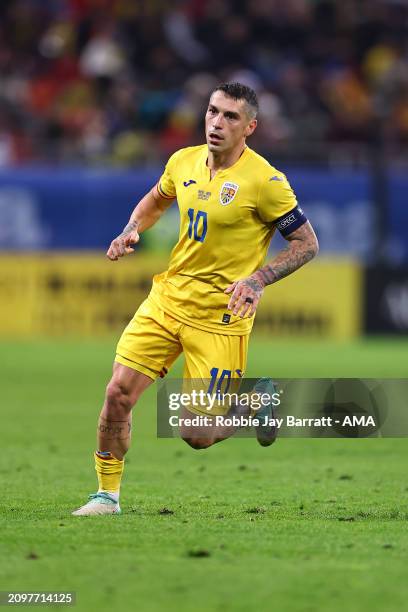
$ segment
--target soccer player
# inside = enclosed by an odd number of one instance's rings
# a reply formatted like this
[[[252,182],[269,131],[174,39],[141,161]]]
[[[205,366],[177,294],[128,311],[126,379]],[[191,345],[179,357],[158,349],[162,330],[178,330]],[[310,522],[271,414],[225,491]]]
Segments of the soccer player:
[[[206,145],[183,148],[171,156],[159,181],[138,203],[122,233],[113,240],[106,255],[112,262],[132,253],[141,233],[153,226],[177,197],[180,214],[179,240],[172,252],[168,270],[154,277],[152,290],[124,331],[118,343],[112,377],[107,387],[105,401],[98,421],[98,444],[94,460],[100,488],[86,504],[72,514],[76,516],[119,513],[119,494],[125,455],[130,445],[132,408],[145,389],[159,376],[164,376],[177,357],[184,351],[185,361],[184,378],[204,380],[215,376],[242,377],[246,365],[248,341],[256,310],[265,288],[293,272],[312,259],[318,252],[317,239],[285,176],[246,145],[246,139],[256,130],[258,103],[255,91],[239,83],[227,83],[217,87],[211,95],[205,119]],[[211,439],[201,436],[200,430],[184,431],[181,435],[192,448],[205,448],[231,434],[217,429]],[[264,266],[264,261],[273,233],[277,228],[289,244]]]

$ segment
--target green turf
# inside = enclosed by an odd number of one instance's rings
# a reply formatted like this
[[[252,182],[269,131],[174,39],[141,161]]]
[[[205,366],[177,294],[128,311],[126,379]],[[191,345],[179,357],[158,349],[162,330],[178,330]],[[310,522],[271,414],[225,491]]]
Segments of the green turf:
[[[122,494],[123,516],[77,519],[69,515],[95,487],[92,459],[95,422],[110,370],[113,342],[45,342],[2,344],[1,390],[2,460],[0,468],[1,504],[0,590],[76,590],[78,610],[246,611],[256,609],[283,611],[393,611],[405,609],[408,596],[408,496],[407,443],[406,439],[336,440],[282,439],[269,449],[260,448],[253,439],[232,439],[205,451],[194,451],[178,440],[156,440],[154,388],[148,391],[135,411],[134,442],[128,458]],[[316,376],[407,377],[408,342],[387,340],[352,344],[264,342],[253,340],[247,375]],[[174,513],[159,514],[164,507]],[[172,374],[180,374],[180,365]]]

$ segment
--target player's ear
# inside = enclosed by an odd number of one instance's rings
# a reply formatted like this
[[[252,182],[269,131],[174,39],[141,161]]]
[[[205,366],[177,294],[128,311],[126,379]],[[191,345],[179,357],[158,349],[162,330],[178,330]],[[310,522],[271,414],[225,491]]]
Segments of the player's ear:
[[[257,121],[256,119],[252,119],[247,126],[245,132],[245,136],[247,137],[251,135],[255,130],[257,126]]]

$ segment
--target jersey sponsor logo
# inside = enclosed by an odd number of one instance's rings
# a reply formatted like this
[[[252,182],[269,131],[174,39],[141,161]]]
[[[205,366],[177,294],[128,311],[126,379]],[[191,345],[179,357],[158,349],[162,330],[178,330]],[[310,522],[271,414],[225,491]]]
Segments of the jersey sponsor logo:
[[[198,182],[192,179],[191,179],[187,181],[182,182],[184,183],[182,184],[186,187],[191,186],[189,185],[195,184]]]
[[[276,175],[272,176],[269,180],[269,182],[272,181],[278,181],[283,182],[283,177],[280,177]]]
[[[229,182],[224,182],[221,189],[220,194],[220,203],[225,206],[232,202],[239,188],[239,185]]]
[[[211,195],[211,192],[209,192],[202,190],[198,190],[198,199],[201,200],[208,201]]]

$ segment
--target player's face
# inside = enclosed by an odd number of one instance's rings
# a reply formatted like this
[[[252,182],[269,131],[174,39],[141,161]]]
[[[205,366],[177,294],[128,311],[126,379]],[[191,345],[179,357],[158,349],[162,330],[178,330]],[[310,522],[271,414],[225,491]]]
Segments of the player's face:
[[[219,154],[234,150],[236,147],[243,146],[246,138],[255,130],[257,124],[256,119],[251,119],[247,113],[247,108],[245,100],[235,100],[227,96],[221,91],[215,91],[210,99],[205,121],[206,125],[206,138],[209,150],[214,153]]]

